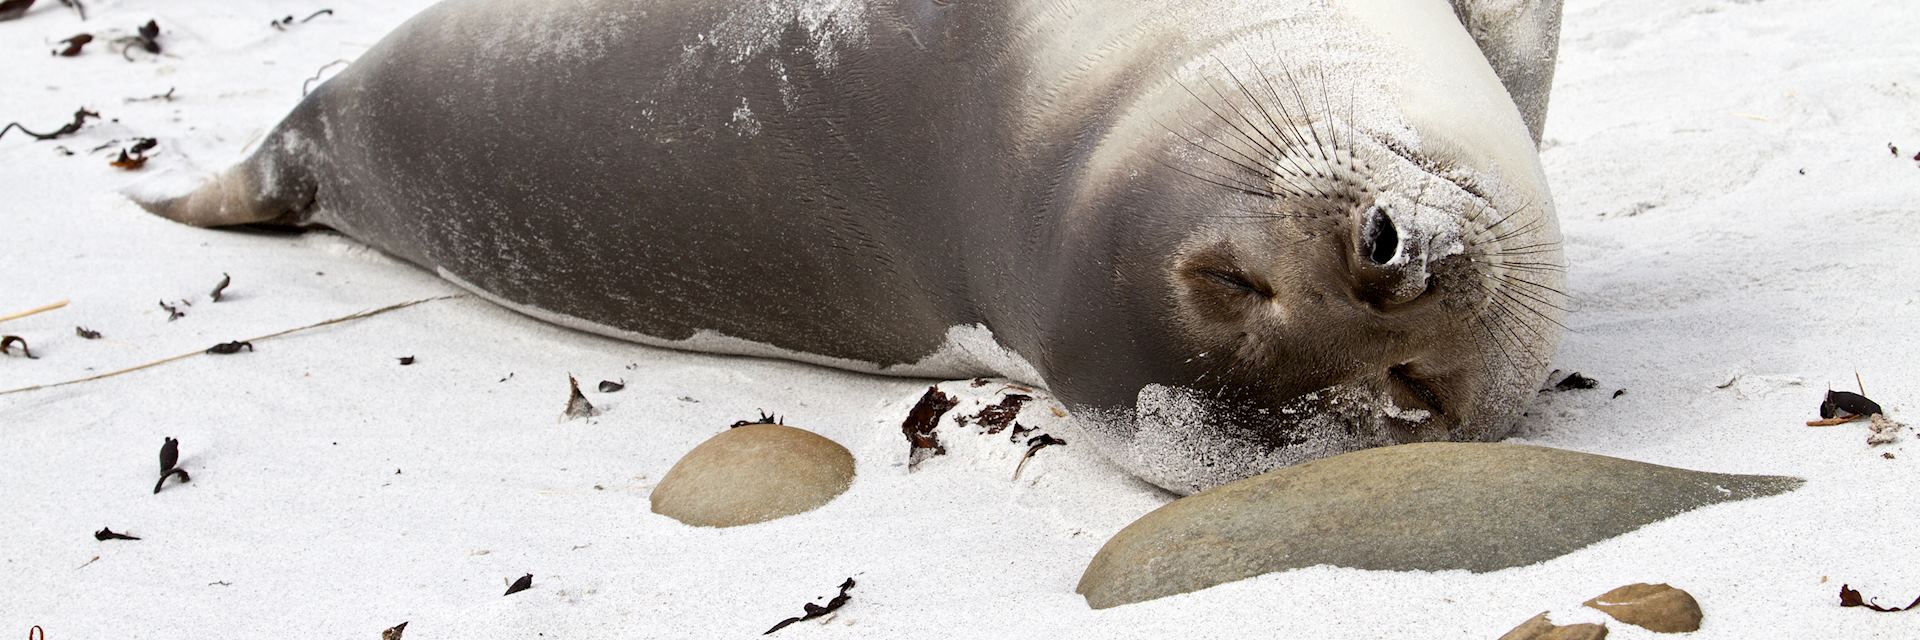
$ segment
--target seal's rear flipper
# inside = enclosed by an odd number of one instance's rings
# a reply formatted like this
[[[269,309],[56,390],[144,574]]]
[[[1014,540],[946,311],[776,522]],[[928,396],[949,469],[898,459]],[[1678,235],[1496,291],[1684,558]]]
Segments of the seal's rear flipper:
[[[1563,0],[1451,0],[1456,14],[1485,55],[1519,109],[1537,145],[1543,133],[1557,57]]]
[[[260,223],[299,224],[315,202],[315,181],[276,136],[246,160],[215,176],[184,172],[165,174],[132,186],[124,192],[149,212],[181,223],[203,227],[212,227]]]

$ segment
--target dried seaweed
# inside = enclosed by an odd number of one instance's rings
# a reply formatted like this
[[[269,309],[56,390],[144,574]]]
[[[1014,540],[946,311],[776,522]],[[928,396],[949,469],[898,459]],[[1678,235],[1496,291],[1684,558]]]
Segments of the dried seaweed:
[[[1863,607],[1876,612],[1900,612],[1920,608],[1920,597],[1916,597],[1915,601],[1904,607],[1887,607],[1879,605],[1873,600],[1865,599],[1859,591],[1851,589],[1849,585],[1843,583],[1839,595],[1841,607]]]
[[[1019,394],[1010,394],[1003,397],[999,403],[982,408],[972,419],[983,425],[987,434],[996,434],[1002,431],[1012,423],[1025,403],[1033,399],[1031,395]]]
[[[71,122],[49,133],[37,133],[16,122],[10,123],[0,130],[0,139],[4,137],[9,131],[16,129],[29,136],[41,141],[59,138],[76,132],[84,126],[87,120],[101,118],[99,113],[81,107],[74,114]]]
[[[0,21],[6,21],[16,19],[20,17],[34,4],[35,0],[5,0],[0,2]]]
[[[795,623],[818,618],[838,610],[850,600],[849,592],[856,584],[854,579],[849,577],[838,587],[839,591],[825,606],[816,605],[810,602],[803,605],[804,615],[783,620],[762,634],[769,635]]]
[[[275,20],[270,23],[270,27],[281,31],[285,31],[287,26],[291,26],[296,23],[295,19],[292,15],[288,15],[283,18]],[[322,9],[309,15],[305,18],[296,22],[300,23],[303,24],[323,15],[331,15],[335,12],[331,9]]]
[[[159,455],[161,470],[160,477],[153,490],[155,494],[160,492],[167,478],[175,476],[183,483],[192,481],[190,475],[184,470],[177,467],[179,459],[179,441],[167,436]]]
[[[171,305],[164,301],[159,301],[158,305],[169,314],[167,321],[171,322],[187,315],[177,306]]]
[[[1067,444],[1065,440],[1046,434],[1041,434],[1028,440],[1028,449],[1017,466],[1013,474],[1012,479],[1017,481],[1027,461],[1033,457],[1037,451],[1045,447],[1059,445],[1063,446]]]
[[[602,380],[598,385],[598,391],[602,393],[612,393],[620,391],[625,388],[624,380],[618,381]]]
[[[946,395],[934,386],[930,386],[903,421],[902,430],[910,444],[909,469],[933,455],[945,455],[945,447],[938,441],[935,431],[940,417],[959,404],[956,398]]]
[[[413,356],[404,356],[397,359],[400,366],[409,366],[414,364],[417,359]]]
[[[239,353],[243,349],[249,352],[253,352],[254,348],[251,342],[245,341],[236,341],[218,344],[207,349],[206,353],[217,355],[230,355]]]
[[[96,340],[102,338],[102,333],[83,327],[75,327],[76,336],[88,340]]]
[[[402,622],[400,624],[385,630],[382,633],[381,640],[402,640],[403,633],[409,622]]]
[[[530,589],[532,585],[532,575],[529,573],[516,580],[511,584],[503,595],[503,597],[512,595],[516,593]]]
[[[752,420],[739,420],[732,424],[729,428],[735,428],[752,425],[761,424],[782,424],[782,419],[776,414],[770,414],[766,412],[757,410],[759,414],[759,418]]]
[[[1829,390],[1819,408],[1819,415],[1824,419],[1831,419],[1844,416],[1859,416],[1863,417],[1883,413],[1881,406],[1863,395],[1850,392]]]
[[[1591,378],[1585,376],[1578,372],[1574,372],[1555,384],[1553,388],[1557,391],[1582,390],[1591,389],[1597,387],[1597,381]]]
[[[113,531],[109,528],[104,527],[93,534],[97,541],[116,540],[123,540],[134,541],[141,540],[141,538]]]
[[[177,88],[171,87],[164,93],[141,98],[127,98],[124,102],[131,103],[157,101],[172,102],[175,98],[175,92]]]
[[[15,335],[0,336],[0,354],[11,355],[11,346],[16,344],[19,345],[21,353],[28,359],[38,359],[31,352],[25,338]]]
[[[231,277],[228,273],[223,273],[223,278],[211,291],[210,296],[213,302],[217,303],[222,301],[225,290],[231,285],[232,281]]]
[[[60,41],[64,48],[52,52],[55,56],[68,57],[74,57],[82,53],[85,46],[94,40],[94,36],[88,33],[81,33]]]

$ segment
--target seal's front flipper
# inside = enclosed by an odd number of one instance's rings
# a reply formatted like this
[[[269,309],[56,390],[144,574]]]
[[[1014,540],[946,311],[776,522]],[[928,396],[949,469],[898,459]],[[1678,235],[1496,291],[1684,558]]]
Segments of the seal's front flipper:
[[[260,223],[299,224],[313,207],[316,191],[315,182],[303,159],[291,150],[286,135],[277,131],[266,143],[246,160],[209,179],[178,174],[162,176],[155,180],[138,184],[128,190],[127,195],[150,212],[177,222],[202,227],[213,227]]]
[[[1451,0],[1455,13],[1478,45],[1516,104],[1537,145],[1542,136],[1556,62],[1562,12],[1562,0]]]

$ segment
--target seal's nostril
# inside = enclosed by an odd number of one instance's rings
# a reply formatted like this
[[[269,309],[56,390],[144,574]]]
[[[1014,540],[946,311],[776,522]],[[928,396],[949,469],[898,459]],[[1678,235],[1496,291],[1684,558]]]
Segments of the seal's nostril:
[[[1399,252],[1399,232],[1384,207],[1376,206],[1371,208],[1365,220],[1363,231],[1367,246],[1361,247],[1370,261],[1377,265],[1384,265],[1391,261]]]

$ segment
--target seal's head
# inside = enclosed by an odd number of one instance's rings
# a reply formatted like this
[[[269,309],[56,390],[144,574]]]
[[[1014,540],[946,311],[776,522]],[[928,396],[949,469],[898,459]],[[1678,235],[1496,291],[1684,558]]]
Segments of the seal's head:
[[[1207,64],[1169,80],[1167,104],[1144,108],[1161,132],[1143,147],[1153,170],[1137,170],[1095,188],[1117,244],[1107,295],[1127,297],[1155,312],[1130,319],[1137,334],[1124,346],[1108,345],[1148,373],[1130,380],[1131,398],[1117,398],[1120,387],[1086,390],[1109,400],[1078,408],[1109,457],[1154,483],[1183,494],[1292,463],[1366,447],[1436,440],[1490,440],[1504,437],[1543,377],[1559,338],[1566,297],[1558,229],[1530,138],[1496,81],[1505,128],[1447,118],[1459,105],[1422,105],[1412,109],[1357,71],[1295,70],[1250,62],[1245,65]]]

